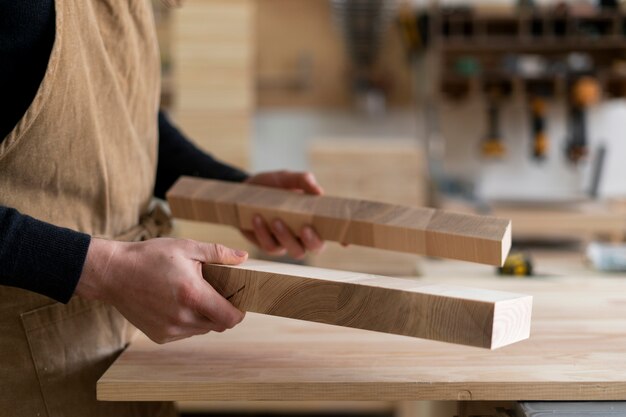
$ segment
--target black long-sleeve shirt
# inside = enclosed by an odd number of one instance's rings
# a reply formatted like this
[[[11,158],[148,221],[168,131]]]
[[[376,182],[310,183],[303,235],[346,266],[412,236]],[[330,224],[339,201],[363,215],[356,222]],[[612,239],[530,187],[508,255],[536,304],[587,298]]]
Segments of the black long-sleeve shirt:
[[[0,206],[0,285],[13,286],[40,293],[65,303],[71,298],[80,277],[91,238],[86,234],[55,226],[22,214],[12,208]],[[54,0],[0,0],[0,142],[10,133],[29,107],[43,78],[54,41],[55,27]],[[172,124],[164,113],[160,112],[158,117],[159,137],[158,163],[154,195],[161,198],[181,174],[232,181],[242,181],[248,176],[245,172],[220,162],[198,149]],[[0,161],[0,175],[2,175],[2,166]]]

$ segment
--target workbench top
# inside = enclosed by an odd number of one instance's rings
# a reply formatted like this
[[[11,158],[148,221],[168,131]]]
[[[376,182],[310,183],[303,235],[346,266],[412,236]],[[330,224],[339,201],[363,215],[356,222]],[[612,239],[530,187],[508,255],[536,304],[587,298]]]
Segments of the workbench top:
[[[249,313],[241,325],[223,334],[210,334],[164,345],[153,344],[143,336],[137,339],[98,382],[98,398],[104,400],[458,400],[626,400],[626,275],[601,275],[585,270],[577,257],[556,257],[536,267],[546,275],[531,279],[495,278],[492,268],[457,262],[432,262],[423,268],[429,277],[421,282],[443,282],[524,293],[534,296],[533,321],[530,339],[495,351],[260,315]]]

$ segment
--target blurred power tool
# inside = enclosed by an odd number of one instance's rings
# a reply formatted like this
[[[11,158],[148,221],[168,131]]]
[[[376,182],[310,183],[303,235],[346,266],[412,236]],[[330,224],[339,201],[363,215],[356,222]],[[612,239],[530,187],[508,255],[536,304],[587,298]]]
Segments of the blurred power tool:
[[[545,131],[545,124],[546,102],[544,98],[540,96],[531,97],[530,109],[531,107],[531,118],[533,139],[532,154],[536,160],[543,160],[546,156],[549,144],[547,135]]]
[[[566,156],[571,162],[576,163],[585,158],[588,152],[586,121],[586,111],[589,106],[597,103],[600,99],[600,87],[598,81],[594,78],[590,76],[582,76],[572,83],[570,95],[569,116],[569,136],[566,147]]]
[[[525,254],[521,252],[511,252],[505,261],[504,265],[498,269],[498,275],[519,277],[532,276],[533,274],[533,267],[532,260],[529,255]]]
[[[483,156],[490,158],[498,158],[504,156],[506,149],[502,141],[500,125],[500,107],[503,99],[511,94],[512,90],[512,86],[509,80],[487,80],[484,85],[484,90],[487,102],[488,133],[482,143],[481,147]]]
[[[537,160],[541,160],[545,159],[549,146],[549,139],[546,132],[546,121],[547,99],[554,94],[554,82],[550,80],[528,80],[526,84],[526,89],[528,93],[529,101],[529,107],[531,118],[532,144],[532,156]]]
[[[400,33],[408,52],[409,58],[413,58],[423,52],[427,46],[428,38],[428,14],[418,14],[410,2],[406,1],[400,5],[398,12],[398,25]]]

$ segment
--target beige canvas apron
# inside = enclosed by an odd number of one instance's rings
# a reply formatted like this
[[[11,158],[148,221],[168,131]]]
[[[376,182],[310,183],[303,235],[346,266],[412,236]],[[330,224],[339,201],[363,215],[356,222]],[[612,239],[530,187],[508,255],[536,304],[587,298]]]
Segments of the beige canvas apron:
[[[100,236],[130,240],[146,239],[159,234],[160,224],[148,211],[155,178],[157,142],[157,115],[160,86],[159,57],[150,2],[146,0],[56,0],[56,37],[46,73],[35,99],[21,121],[0,145],[0,203],[47,222]],[[126,345],[134,330],[113,307],[75,297],[66,305],[24,290],[0,286],[0,416],[27,417],[173,416],[172,404],[165,403],[109,403],[96,401],[95,392],[96,381]]]

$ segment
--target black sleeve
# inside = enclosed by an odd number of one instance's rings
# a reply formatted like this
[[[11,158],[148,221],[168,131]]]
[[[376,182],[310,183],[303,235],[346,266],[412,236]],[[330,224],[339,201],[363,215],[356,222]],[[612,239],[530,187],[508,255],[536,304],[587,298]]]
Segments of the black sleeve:
[[[244,181],[249,176],[244,171],[221,162],[199,149],[184,136],[177,128],[173,126],[164,112],[160,112],[158,120],[159,134],[158,164],[154,194],[158,198],[164,198],[166,192],[180,176],[184,175],[238,182]]]
[[[21,214],[14,209],[0,206],[0,285],[13,286],[42,294],[62,302],[67,302],[71,298],[82,271],[90,241],[88,235],[57,227]],[[54,40],[55,26],[54,0],[0,0],[0,92],[0,142],[11,132],[34,98],[45,72]]]
[[[11,132],[22,117],[33,100],[46,71],[50,54],[53,46],[55,33],[55,19],[54,0],[0,0],[0,143]]]
[[[39,293],[66,304],[72,296],[81,275],[90,242],[90,236],[85,234],[52,225],[22,214],[14,209],[0,206],[0,285],[12,286]]]

